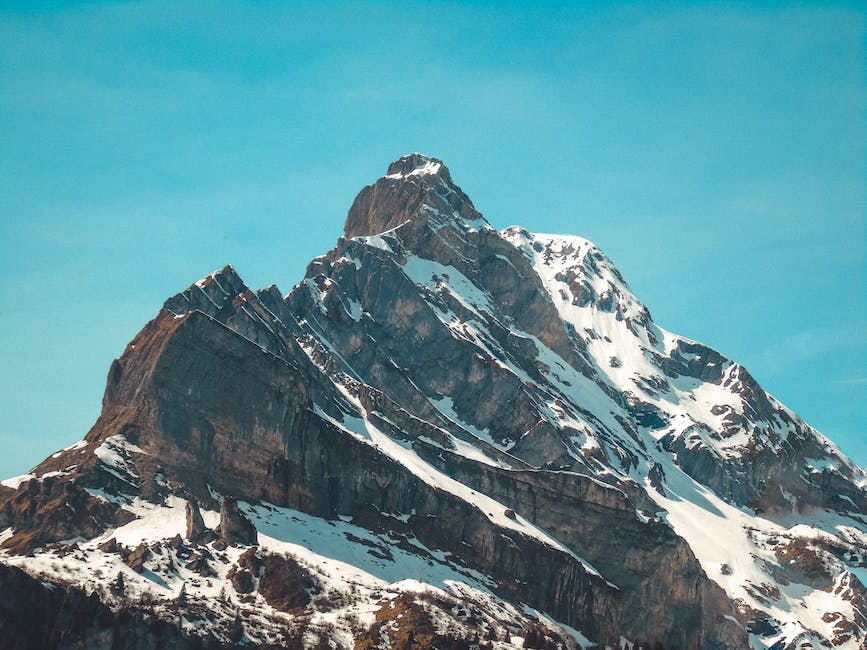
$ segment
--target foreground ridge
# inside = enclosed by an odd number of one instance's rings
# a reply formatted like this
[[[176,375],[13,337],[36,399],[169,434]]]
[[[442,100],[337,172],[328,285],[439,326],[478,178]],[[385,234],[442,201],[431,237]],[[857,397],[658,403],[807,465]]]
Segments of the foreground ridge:
[[[708,347],[660,329],[607,256],[581,237],[532,233],[518,226],[496,232],[459,187],[443,161],[416,153],[402,157],[355,198],[336,248],[310,262],[304,278],[285,297],[275,285],[254,291],[227,265],[171,298],[110,366],[101,416],[83,440],[51,456],[28,474],[0,482],[0,631],[10,647],[233,647],[447,648],[462,647],[864,648],[867,634],[867,474],[822,435],[763,390],[745,368]]]

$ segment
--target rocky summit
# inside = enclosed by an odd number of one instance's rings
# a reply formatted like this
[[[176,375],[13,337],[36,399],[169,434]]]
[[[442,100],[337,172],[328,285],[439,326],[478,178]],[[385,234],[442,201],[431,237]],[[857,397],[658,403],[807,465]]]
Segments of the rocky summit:
[[[584,238],[491,227],[440,160],[413,153],[396,161],[354,200],[335,248],[310,262],[305,276],[286,296],[274,285],[254,291],[227,265],[167,300],[109,369],[101,416],[82,440],[52,455],[26,475],[5,480],[0,488],[0,635],[4,648],[504,648],[861,649],[867,648],[867,475],[826,438],[763,390],[744,367],[706,346],[661,329],[606,255]]]

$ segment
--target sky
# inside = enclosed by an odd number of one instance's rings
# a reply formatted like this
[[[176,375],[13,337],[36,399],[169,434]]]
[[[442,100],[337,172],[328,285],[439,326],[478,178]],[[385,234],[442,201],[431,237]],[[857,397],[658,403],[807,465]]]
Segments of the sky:
[[[98,416],[108,365],[169,297],[229,262],[253,288],[275,283],[286,293],[302,278],[307,262],[335,245],[354,195],[402,154],[419,151],[445,160],[453,176],[495,228],[519,224],[533,231],[575,234],[590,238],[610,256],[661,327],[705,343],[745,365],[764,387],[833,440],[860,465],[867,466],[867,231],[865,220],[866,12],[856,3],[606,3],[434,2],[428,3],[6,2],[0,10],[0,477],[22,474],[49,454],[82,438]]]

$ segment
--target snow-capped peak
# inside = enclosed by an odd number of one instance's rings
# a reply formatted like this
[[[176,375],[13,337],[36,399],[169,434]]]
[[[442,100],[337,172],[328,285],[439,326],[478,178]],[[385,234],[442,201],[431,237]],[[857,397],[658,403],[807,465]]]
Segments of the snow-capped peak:
[[[385,178],[398,179],[414,176],[418,176],[437,175],[442,169],[448,177],[448,171],[444,164],[441,160],[416,152],[403,156],[390,164]]]
[[[448,169],[441,160],[418,153],[403,156],[389,165],[386,175],[363,189],[358,195],[348,213],[344,229],[347,238],[376,235],[407,226],[402,232],[415,230],[456,231],[463,233],[482,230],[493,230],[466,195],[452,180]]]
[[[27,475],[0,483],[0,583],[19,566],[34,576],[12,599],[23,604],[52,589],[94,591],[108,608],[131,602],[139,614],[177,625],[176,632],[253,646],[328,643],[341,648],[405,645],[447,647],[472,638],[482,647],[639,647],[798,648],[822,646],[864,650],[867,540],[865,474],[817,432],[767,394],[743,367],[708,347],[659,329],[610,259],[586,238],[492,229],[438,160],[416,153],[402,157],[357,196],[335,249],[311,262],[305,278],[285,297],[274,287],[254,292],[227,266],[173,296],[111,366],[101,417],[83,442],[51,456]],[[545,612],[581,632],[565,638]]]

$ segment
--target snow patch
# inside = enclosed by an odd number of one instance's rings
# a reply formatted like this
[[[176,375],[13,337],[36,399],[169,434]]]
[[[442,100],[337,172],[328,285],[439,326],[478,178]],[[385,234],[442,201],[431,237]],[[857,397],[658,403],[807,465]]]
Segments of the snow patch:
[[[37,478],[35,474],[28,473],[0,481],[0,485],[2,485],[8,488],[15,489],[17,490],[23,483],[33,479]]]

